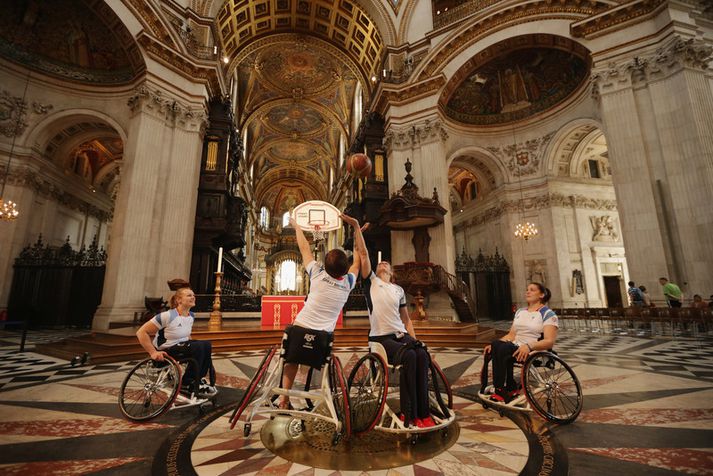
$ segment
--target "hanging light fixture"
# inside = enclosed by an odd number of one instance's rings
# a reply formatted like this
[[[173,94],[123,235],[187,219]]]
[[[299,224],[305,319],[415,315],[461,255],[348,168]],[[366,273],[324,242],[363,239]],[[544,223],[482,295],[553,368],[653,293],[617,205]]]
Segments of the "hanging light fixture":
[[[514,234],[518,238],[524,239],[526,241],[535,236],[538,235],[539,232],[535,224],[530,222],[526,222],[522,223],[519,223],[516,225]]]
[[[514,139],[513,151],[514,163],[517,168],[520,197],[520,222],[516,224],[514,233],[515,237],[526,241],[538,235],[539,231],[534,222],[525,221],[524,216],[524,199],[520,167],[522,166],[521,162],[527,163],[527,152],[521,155],[517,153],[517,143],[515,137],[515,132],[513,126],[513,141]]]
[[[19,134],[20,125],[22,120],[22,110],[25,106],[25,101],[30,79],[30,73],[28,69],[27,80],[25,86],[21,102],[19,105],[20,110],[18,111],[16,124],[13,130],[13,138],[11,148],[8,157],[4,177],[3,175],[2,187],[0,190],[0,221],[4,221],[11,222],[18,218],[19,214],[19,210],[17,208],[17,204],[13,201],[5,198],[5,190],[7,181],[10,171],[10,166],[14,150],[17,137]]]

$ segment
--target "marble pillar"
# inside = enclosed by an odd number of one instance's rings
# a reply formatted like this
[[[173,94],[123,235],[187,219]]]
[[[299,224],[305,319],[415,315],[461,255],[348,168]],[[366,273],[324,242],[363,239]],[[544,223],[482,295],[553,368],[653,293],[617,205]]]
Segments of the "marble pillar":
[[[594,94],[599,99],[600,111],[609,147],[612,176],[616,192],[631,280],[647,285],[654,299],[661,299],[657,278],[664,275],[679,284],[688,296],[694,293],[709,294],[713,284],[713,159],[713,92],[710,86],[709,63],[713,48],[698,41],[673,36],[654,51],[603,65],[596,65],[593,78]]]
[[[188,278],[192,245],[200,158],[201,130],[204,126],[206,116],[203,105],[187,105],[162,93],[157,87],[143,84],[128,101],[132,116],[129,124],[122,171],[122,181],[115,206],[115,212],[109,246],[102,303],[94,316],[93,329],[107,329],[111,321],[131,321],[134,312],[143,309],[145,296],[157,297],[169,294],[166,281],[178,277]]]

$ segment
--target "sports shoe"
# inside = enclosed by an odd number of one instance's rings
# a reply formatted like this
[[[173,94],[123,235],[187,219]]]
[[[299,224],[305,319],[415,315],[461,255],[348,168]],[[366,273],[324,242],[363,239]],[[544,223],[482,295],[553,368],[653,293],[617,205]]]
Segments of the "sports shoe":
[[[430,415],[426,417],[421,419],[416,419],[417,425],[417,427],[422,428],[430,428],[436,426],[436,424],[433,420],[431,416]]]
[[[218,393],[217,387],[211,385],[203,378],[199,387],[198,394],[199,397],[212,397]]]
[[[512,392],[506,390],[498,387],[492,395],[490,395],[490,400],[493,401],[507,404],[513,399]]]

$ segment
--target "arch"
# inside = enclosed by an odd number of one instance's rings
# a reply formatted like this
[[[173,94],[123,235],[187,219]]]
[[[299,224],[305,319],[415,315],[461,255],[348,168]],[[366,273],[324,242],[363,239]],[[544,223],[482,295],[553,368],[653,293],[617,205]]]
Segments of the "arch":
[[[269,100],[261,104],[256,108],[252,110],[244,120],[241,129],[249,128],[253,122],[260,119],[264,114],[274,107],[296,103],[294,98],[280,98]],[[334,124],[337,125],[341,132],[346,134],[347,130],[341,120],[334,111],[309,98],[305,98],[298,101],[306,103],[309,107],[313,108],[325,116],[331,119]],[[324,133],[322,129],[313,134],[302,137],[309,137],[313,135],[318,135]],[[272,129],[267,125],[265,126],[269,129]]]
[[[565,175],[570,176],[570,166],[576,147],[586,135],[597,129],[603,131],[601,123],[591,118],[580,118],[571,121],[565,124],[558,129],[543,152],[543,156],[545,163],[545,173],[549,176],[555,176],[560,175],[560,166],[566,166],[567,174]],[[573,134],[581,135],[581,137],[573,137]]]
[[[55,134],[65,128],[83,120],[99,120],[104,122],[116,131],[125,144],[127,140],[127,133],[123,125],[110,116],[100,111],[91,109],[67,109],[51,113],[28,130],[26,142],[28,146],[37,148],[46,145]]]
[[[570,25],[574,21],[589,17],[610,7],[613,3],[598,0],[591,3],[583,4],[576,8],[556,2],[512,2],[501,8],[491,10],[475,15],[471,19],[449,33],[444,40],[434,47],[416,68],[413,82],[418,82],[434,76],[441,71],[446,71],[448,77],[473,55],[462,54],[475,45],[484,42],[479,51],[506,38],[529,34],[538,34],[546,31],[551,34],[573,39],[570,30]]]
[[[395,26],[392,20],[395,14],[385,8],[382,1],[378,0],[360,0],[352,2],[361,6],[369,15],[374,21],[376,25],[383,37],[385,45],[393,45],[397,44],[398,38]],[[227,0],[191,0],[191,8],[199,14],[212,18],[216,17]]]
[[[487,184],[488,192],[504,184],[509,176],[503,163],[488,150],[482,147],[473,145],[462,147],[449,154],[446,163],[448,168],[455,165],[465,168],[475,175],[481,182],[481,184]],[[485,176],[482,171],[478,171],[480,166],[484,167],[492,175],[492,179]],[[463,159],[467,157],[472,157],[476,159],[476,163]]]

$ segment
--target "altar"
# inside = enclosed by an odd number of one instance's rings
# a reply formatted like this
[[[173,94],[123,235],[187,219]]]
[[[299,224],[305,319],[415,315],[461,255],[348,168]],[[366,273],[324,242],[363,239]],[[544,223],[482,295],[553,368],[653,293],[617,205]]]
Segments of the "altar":
[[[299,311],[304,307],[305,301],[305,296],[262,296],[261,305],[261,327],[274,329],[283,328],[293,323]],[[337,323],[337,327],[341,327],[343,322],[343,312],[340,311]]]

